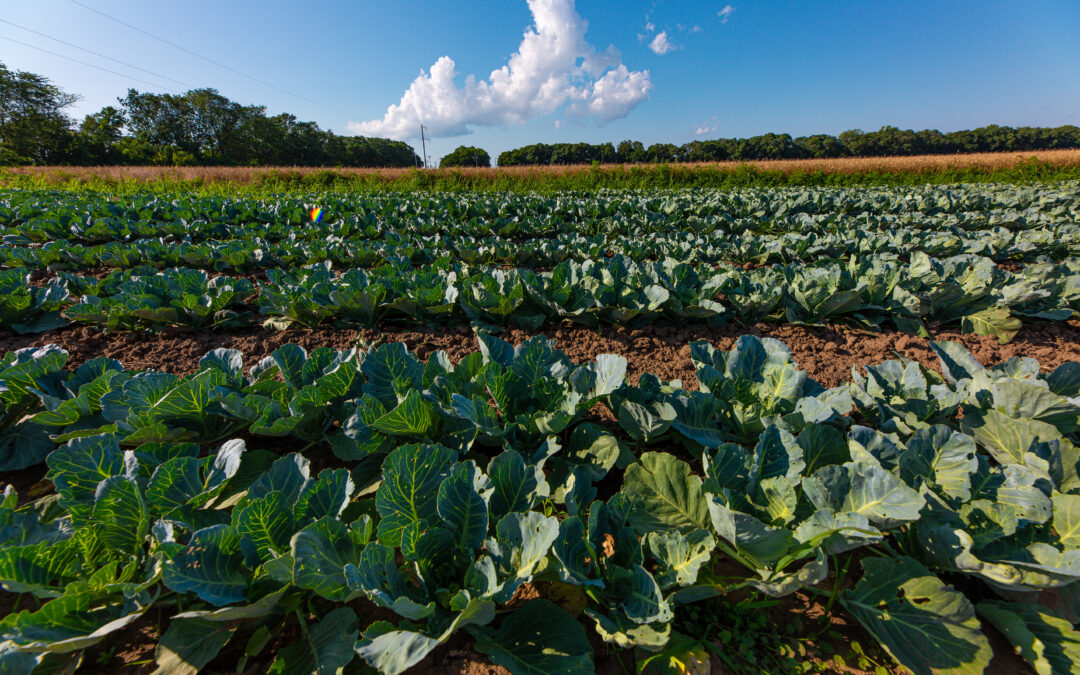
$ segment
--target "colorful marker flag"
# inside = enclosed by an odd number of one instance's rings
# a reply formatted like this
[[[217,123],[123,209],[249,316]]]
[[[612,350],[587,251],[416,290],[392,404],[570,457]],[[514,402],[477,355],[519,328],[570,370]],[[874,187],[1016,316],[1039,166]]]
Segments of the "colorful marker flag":
[[[320,222],[323,216],[324,212],[323,208],[318,207],[311,210],[310,215],[312,222],[316,223]]]

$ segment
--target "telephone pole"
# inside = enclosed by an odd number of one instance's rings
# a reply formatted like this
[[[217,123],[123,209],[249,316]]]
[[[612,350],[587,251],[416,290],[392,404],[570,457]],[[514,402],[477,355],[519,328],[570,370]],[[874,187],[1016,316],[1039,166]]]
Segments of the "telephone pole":
[[[422,149],[422,155],[423,167],[428,169],[428,165],[426,149],[425,127],[422,123],[420,126],[421,133]]]

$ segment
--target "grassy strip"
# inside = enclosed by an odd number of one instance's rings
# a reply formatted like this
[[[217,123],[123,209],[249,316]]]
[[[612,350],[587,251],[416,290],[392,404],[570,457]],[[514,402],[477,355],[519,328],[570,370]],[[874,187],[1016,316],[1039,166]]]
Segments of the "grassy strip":
[[[810,187],[911,186],[933,184],[980,183],[1025,184],[1080,180],[1080,165],[1061,165],[1033,158],[1008,166],[994,167],[947,165],[912,171],[868,170],[864,171],[788,170],[762,168],[749,164],[730,166],[702,165],[596,165],[584,168],[538,167],[532,170],[413,170],[359,173],[330,169],[307,171],[274,169],[252,172],[236,180],[211,176],[183,177],[162,172],[149,179],[124,175],[113,177],[75,168],[33,173],[17,172],[0,168],[0,187],[20,189],[57,189],[119,193],[192,191],[209,194],[262,194],[317,191],[364,192],[378,191],[499,192],[532,192],[591,191],[606,189],[656,190],[694,188],[708,189]]]

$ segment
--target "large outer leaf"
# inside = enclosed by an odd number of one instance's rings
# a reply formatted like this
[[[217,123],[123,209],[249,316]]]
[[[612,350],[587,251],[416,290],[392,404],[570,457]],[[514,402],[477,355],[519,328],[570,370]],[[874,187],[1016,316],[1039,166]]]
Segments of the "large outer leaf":
[[[364,543],[361,533],[350,532],[344,524],[332,517],[324,517],[295,534],[290,542],[294,561],[293,572],[295,584],[302,588],[312,590],[328,600],[339,602],[346,600],[352,593],[344,571],[347,564],[358,564]]]
[[[888,529],[903,523],[916,520],[925,501],[923,497],[892,474],[875,464],[860,462],[850,462],[843,465],[828,466],[803,480],[803,487],[808,498],[820,509],[829,509],[839,513],[850,512],[866,516],[876,527]]]
[[[395,550],[379,543],[371,543],[364,548],[357,564],[346,564],[345,573],[350,589],[364,592],[373,601],[409,619],[419,620],[430,616],[434,609],[433,603],[422,604],[416,599],[421,595],[408,584],[395,563]]]
[[[125,476],[113,476],[102,481],[97,488],[92,515],[94,522],[98,523],[100,542],[113,553],[135,554],[142,549],[143,542],[149,528],[149,517],[146,505],[135,481]]]
[[[355,650],[369,665],[386,675],[398,675],[420,662],[441,642],[438,638],[414,631],[406,630],[397,630],[393,625],[383,621],[372,623],[365,631],[361,640],[356,643]]]
[[[398,342],[380,346],[368,354],[360,369],[368,380],[363,386],[363,391],[373,396],[388,410],[395,408],[407,389],[419,389],[422,385],[423,369],[415,355],[410,352],[404,343]]]
[[[603,581],[594,577],[598,568],[594,559],[595,553],[588,544],[585,537],[585,526],[580,517],[572,516],[563,520],[560,524],[559,534],[551,550],[562,566],[559,572],[564,582],[578,586],[604,586]]]
[[[337,675],[356,657],[353,647],[360,633],[356,613],[349,607],[339,607],[329,612],[315,625],[308,628],[302,641],[282,648],[268,672],[277,675]]]
[[[410,524],[422,520],[436,522],[438,487],[453,465],[457,454],[440,445],[407,445],[398,448],[387,457],[383,465],[383,481],[376,494],[376,507],[382,519],[378,528],[379,541],[390,546],[399,546],[402,530]]]
[[[76,520],[84,520],[90,517],[98,484],[107,477],[119,475],[124,471],[124,457],[114,435],[100,435],[74,439],[50,454],[47,460],[49,471],[46,477],[53,482],[60,497],[60,504],[68,509]]]
[[[835,513],[828,510],[818,510],[797,526],[794,531],[795,539],[803,543],[814,541],[828,554],[835,555],[854,549],[878,543],[883,539],[883,535],[871,525],[865,516],[854,513]]]
[[[260,499],[275,491],[281,493],[283,503],[290,506],[294,504],[302,492],[309,487],[311,480],[309,476],[309,461],[301,455],[296,453],[290,453],[275,461],[268,470],[257,477],[248,488],[247,499],[252,500]]]
[[[514,450],[510,449],[493,458],[487,467],[487,471],[493,490],[489,499],[489,508],[492,519],[497,521],[508,513],[527,511],[531,509],[539,497],[546,497],[551,493],[541,468],[535,465],[527,466],[521,454]]]
[[[374,421],[372,425],[378,431],[388,435],[422,437],[426,436],[433,426],[435,421],[430,407],[423,397],[418,389],[411,389],[402,401],[394,408]]]
[[[964,501],[971,498],[971,479],[978,466],[975,441],[967,435],[955,432],[945,425],[935,425],[917,430],[907,443],[907,448],[900,457],[901,476],[910,484],[917,487],[924,482],[937,487],[944,496]]]
[[[374,428],[373,424],[386,413],[386,409],[379,401],[366,392],[357,402],[355,412],[344,421],[342,432],[329,437],[336,456],[345,461],[358,461],[370,455],[388,451],[392,446],[392,440]]]
[[[454,535],[458,546],[466,550],[474,550],[480,548],[487,534],[488,526],[488,504],[476,489],[476,481],[481,475],[475,464],[471,462],[457,463],[438,487],[437,510],[440,517]]]
[[[1047,388],[1034,383],[1009,380],[1001,380],[994,383],[992,389],[995,408],[1012,417],[1019,419],[1033,419],[1053,425],[1062,433],[1075,432],[1080,424],[1080,404],[1052,392]]]
[[[17,423],[13,426],[0,432],[0,472],[15,471],[30,467],[42,462],[55,447],[55,443],[51,440],[49,427],[26,420]]]
[[[830,424],[809,424],[798,436],[797,443],[803,451],[803,457],[806,465],[803,471],[808,474],[824,466],[832,464],[841,464],[852,459],[845,442],[844,434]]]
[[[866,574],[853,589],[840,595],[842,604],[889,652],[901,664],[917,675],[941,674],[962,675],[980,675],[989,663],[992,655],[989,643],[980,630],[973,606],[962,594],[943,583],[912,558],[866,558],[862,562]]]
[[[627,365],[626,358],[620,355],[608,354],[599,354],[593,363],[586,364],[576,369],[571,377],[571,381],[575,391],[581,394],[585,400],[589,400],[610,394],[619,389],[624,384]]]
[[[605,642],[614,644],[623,649],[638,647],[654,652],[662,650],[669,641],[671,633],[671,623],[647,624],[638,624],[631,621],[620,613],[614,613],[614,619],[588,607],[585,612],[595,623],[596,631]]]
[[[984,371],[983,365],[979,363],[960,342],[930,341],[931,349],[937,354],[942,366],[942,371],[946,378],[952,385],[963,379],[970,379],[980,372]]]
[[[977,613],[1001,631],[1040,675],[1066,675],[1073,672],[1080,661],[1080,634],[1075,631],[1069,621],[1055,615],[1045,608],[1038,605],[1017,602],[1011,603],[987,599],[976,606]]]
[[[627,574],[623,573],[616,583],[618,605],[630,620],[639,624],[666,623],[672,620],[673,616],[671,609],[654,577],[640,565],[635,565]]]
[[[183,506],[206,489],[202,473],[205,462],[190,456],[182,456],[172,458],[159,465],[154,471],[146,487],[145,498],[154,513],[164,515]]]
[[[646,546],[658,565],[656,577],[660,587],[666,589],[674,585],[687,586],[695,583],[701,566],[710,560],[716,545],[715,539],[706,530],[695,530],[686,535],[673,532],[650,532],[646,537]]]
[[[770,567],[787,555],[796,542],[790,529],[770,527],[755,516],[731,509],[715,496],[710,495],[707,507],[713,527],[720,536],[731,545],[756,568]]]
[[[138,619],[146,610],[146,606],[141,607],[136,603],[102,602],[98,592],[69,592],[64,595],[48,602],[35,611],[23,611],[8,614],[0,622],[0,644],[9,640],[25,651],[68,653],[88,648],[100,642],[111,634],[123,629]]]
[[[669,454],[656,452],[650,452],[642,455],[637,463],[631,465],[626,471],[622,491],[631,505],[631,523],[640,532],[658,531],[674,528],[681,531],[686,531],[708,527],[709,515],[700,478],[691,475],[689,465]]]
[[[762,433],[754,449],[749,470],[749,492],[755,492],[758,485],[764,480],[777,477],[785,477],[793,484],[797,484],[806,465],[803,459],[802,449],[790,434],[770,424]]]
[[[1080,549],[1080,495],[1055,494],[1052,498],[1053,509],[1052,520],[1054,529],[1065,549]]]
[[[422,660],[431,650],[447,641],[458,628],[489,623],[495,618],[494,605],[489,599],[469,598],[467,593],[461,592],[450,600],[451,610],[459,612],[440,636],[432,636],[412,630],[401,630],[384,621],[379,621],[369,626],[355,646],[356,652],[369,664],[387,675],[397,675]]]
[[[534,510],[524,514],[512,513],[502,518],[496,526],[496,538],[487,540],[484,547],[496,562],[500,577],[505,579],[495,599],[502,603],[507,602],[519,586],[531,580],[533,574],[537,567],[545,558],[559,534],[559,522],[554,518],[544,516]]]
[[[991,307],[973,314],[962,317],[962,332],[982,335],[995,336],[1000,344],[1007,344],[1019,331],[1022,325],[1020,319],[1012,316],[1010,310],[1004,307]]]
[[[346,507],[355,488],[348,469],[326,469],[319,473],[318,479],[306,487],[298,497],[295,507],[294,514],[298,523],[303,524],[329,516],[337,518]]]
[[[996,410],[991,409],[986,411],[973,410],[963,418],[963,426],[966,432],[974,436],[975,440],[1000,464],[1022,464],[1026,453],[1036,440],[1048,441],[1059,438],[1061,434],[1053,425],[1032,419],[1016,419]]]
[[[67,539],[56,543],[44,542],[23,546],[0,548],[0,582],[6,590],[15,593],[32,593],[38,597],[55,597],[63,593],[63,586],[77,580],[83,575],[81,549],[78,540]]]
[[[288,550],[290,540],[296,528],[292,512],[286,504],[282,492],[272,491],[262,497],[246,501],[243,505],[236,508],[234,518],[235,527],[241,538],[240,547],[252,569],[264,562],[279,556]]]
[[[154,656],[158,667],[152,675],[194,675],[215,658],[222,648],[229,642],[237,627],[235,623],[209,621],[198,618],[172,619],[168,629],[158,642]]]
[[[488,628],[476,628],[471,631],[477,638],[475,647],[480,652],[488,655],[492,662],[508,669],[513,673],[532,675],[586,675],[593,672],[592,650],[581,625],[556,605],[546,600],[530,600],[520,609],[508,615],[496,630]]]
[[[241,601],[245,598],[246,592],[251,579],[250,573],[243,566],[243,558],[239,551],[240,537],[234,528],[222,524],[194,532],[187,546],[167,561],[162,570],[162,582],[172,590],[179,592],[193,592],[207,602],[219,606]]]

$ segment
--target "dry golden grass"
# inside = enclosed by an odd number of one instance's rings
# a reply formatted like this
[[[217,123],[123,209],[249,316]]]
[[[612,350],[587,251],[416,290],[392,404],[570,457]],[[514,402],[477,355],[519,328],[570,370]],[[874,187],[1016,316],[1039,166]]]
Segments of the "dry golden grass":
[[[669,166],[692,171],[696,168],[729,169],[750,165],[762,170],[780,171],[786,173],[806,172],[845,173],[884,172],[895,173],[918,173],[967,168],[988,169],[1007,169],[1035,158],[1056,167],[1080,167],[1080,149],[949,155],[927,155],[900,157],[863,157],[826,159],[766,160],[743,162],[678,163]],[[268,174],[299,176],[328,171],[345,176],[365,176],[389,183],[408,176],[417,170],[412,168],[390,169],[315,167],[182,167],[128,166],[56,167],[8,167],[5,172],[29,175],[57,182],[90,180],[96,178],[111,181],[200,180],[205,183],[229,182],[241,184],[261,181]],[[569,174],[591,170],[592,165],[560,165],[493,168],[456,168],[431,170],[434,179],[442,175],[457,175],[476,178],[511,177],[533,177]],[[603,165],[603,170],[622,171],[646,170],[657,165]]]

